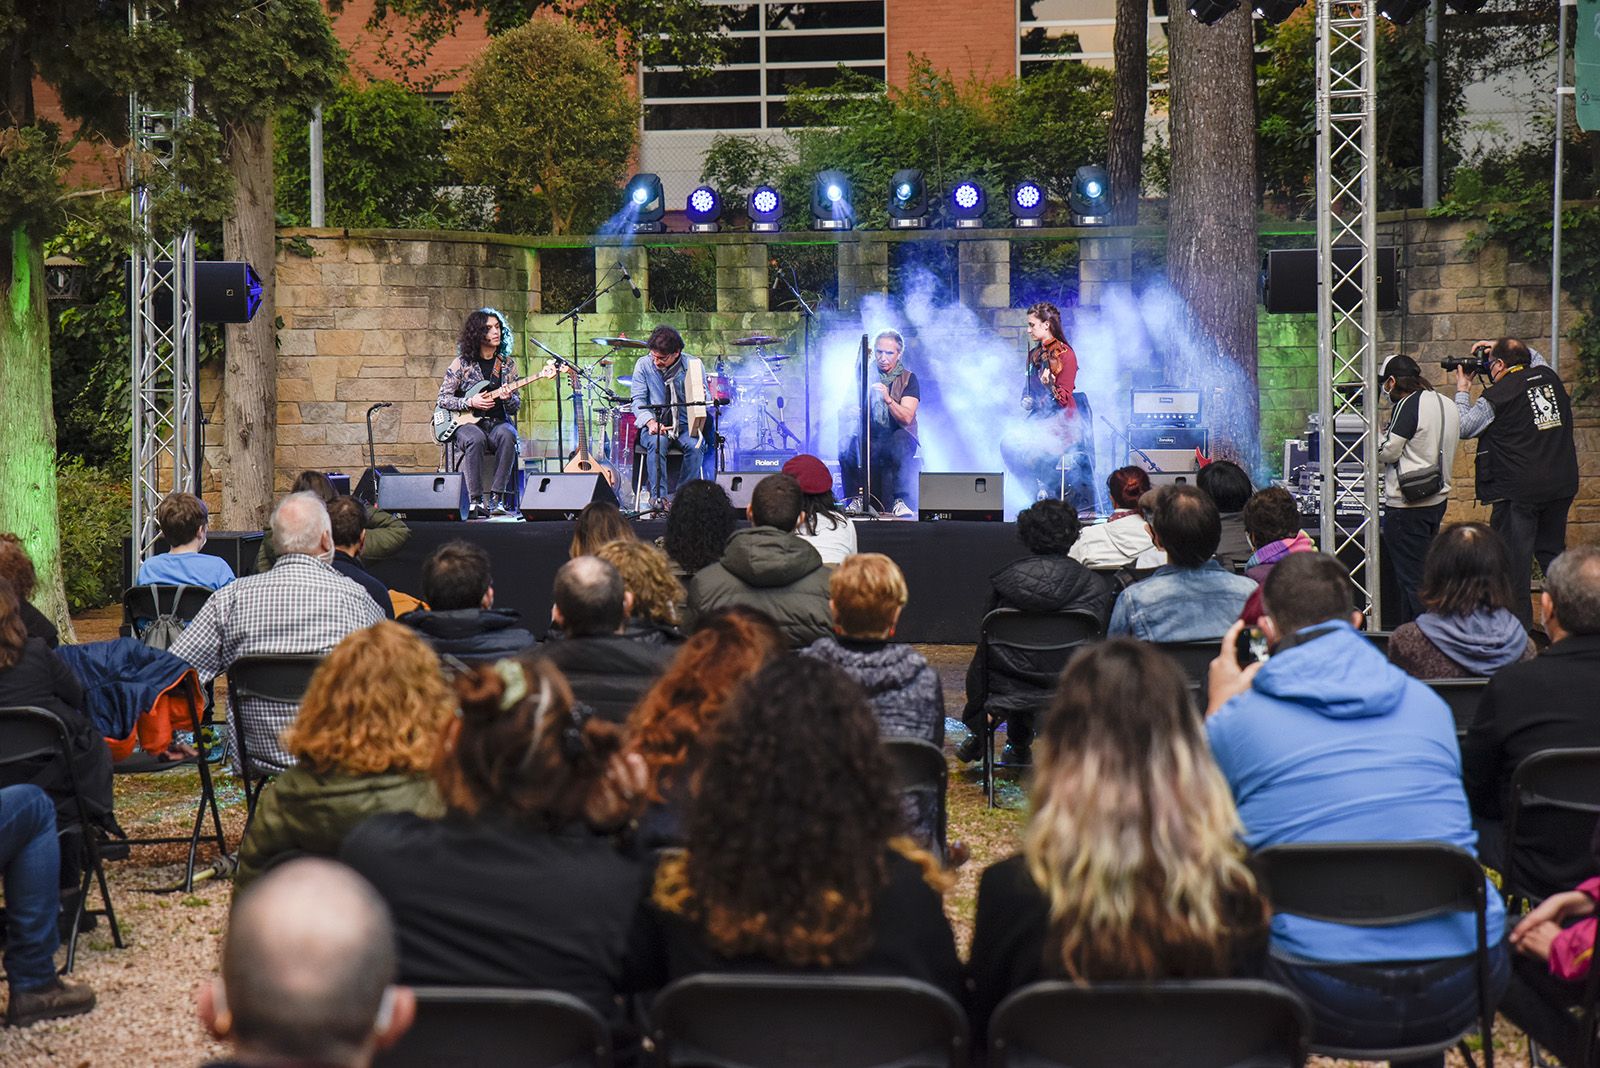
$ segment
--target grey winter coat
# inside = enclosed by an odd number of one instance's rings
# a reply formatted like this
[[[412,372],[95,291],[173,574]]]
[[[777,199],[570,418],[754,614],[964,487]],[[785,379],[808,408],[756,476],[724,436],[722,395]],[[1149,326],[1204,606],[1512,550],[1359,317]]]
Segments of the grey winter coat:
[[[771,527],[755,527],[733,532],[720,562],[700,570],[690,582],[688,590],[688,630],[702,617],[718,609],[736,605],[758,609],[774,619],[792,648],[802,648],[831,633],[831,616],[828,605],[830,575],[815,548],[798,536]]]

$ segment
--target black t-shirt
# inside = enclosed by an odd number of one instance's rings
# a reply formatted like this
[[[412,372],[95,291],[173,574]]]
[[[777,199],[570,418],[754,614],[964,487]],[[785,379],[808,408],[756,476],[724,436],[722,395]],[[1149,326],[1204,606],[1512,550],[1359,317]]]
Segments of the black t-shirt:
[[[475,361],[479,372],[488,386],[485,392],[490,392],[500,387],[503,383],[500,360],[495,356],[486,361],[481,359]],[[506,420],[506,414],[503,399],[495,402],[494,407],[482,413],[484,417],[501,421]]]
[[[1477,453],[1477,498],[1484,503],[1505,500],[1527,503],[1540,503],[1575,496],[1579,484],[1570,399],[1558,375],[1547,366],[1534,365],[1508,372],[1481,394],[1492,406],[1496,417],[1480,437]]]

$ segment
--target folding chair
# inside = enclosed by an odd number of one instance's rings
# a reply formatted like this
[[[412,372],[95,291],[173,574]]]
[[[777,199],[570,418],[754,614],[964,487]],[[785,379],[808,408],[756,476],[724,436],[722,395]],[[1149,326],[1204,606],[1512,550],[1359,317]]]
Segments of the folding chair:
[[[1445,701],[1454,720],[1457,739],[1465,736],[1476,714],[1489,680],[1484,678],[1424,680],[1426,685]]]
[[[940,747],[920,738],[890,736],[884,738],[884,747],[894,769],[896,789],[903,797],[918,805],[922,796],[931,791],[933,795],[934,836],[932,841],[921,843],[934,851],[942,863],[947,857],[947,810],[948,764]]]
[[[1532,888],[1520,862],[1527,843],[1519,842],[1519,832],[1524,831],[1531,815],[1543,816],[1538,841],[1566,840],[1570,856],[1587,858],[1590,838],[1600,811],[1600,748],[1558,748],[1538,751],[1522,761],[1513,772],[1510,809],[1505,822],[1503,891],[1509,899],[1522,898],[1532,902],[1546,896]]]
[[[1264,887],[1275,911],[1321,921],[1360,927],[1393,926],[1457,912],[1473,912],[1476,932],[1475,963],[1479,1029],[1482,1036],[1485,1068],[1493,1068],[1492,1025],[1495,1011],[1488,998],[1489,971],[1486,915],[1487,891],[1484,871],[1475,857],[1464,849],[1438,842],[1380,842],[1300,843],[1272,846],[1255,854]],[[1458,1046],[1469,1066],[1475,1064],[1462,1035],[1426,1045],[1389,1049],[1347,1049],[1318,1043],[1313,1033],[1310,1051],[1330,1057],[1359,1060],[1415,1060]]]
[[[1063,981],[1037,982],[1013,992],[997,1007],[988,1027],[989,1068],[1124,1068],[1135,1065],[1182,1065],[1191,1068],[1298,1068],[1305,1063],[1311,1026],[1309,1013],[1299,996],[1276,984],[1253,980],[1191,980],[1148,983],[1114,982],[1083,986]]]
[[[89,821],[82,795],[74,775],[70,758],[71,746],[66,727],[56,713],[37,707],[0,708],[0,766],[43,760],[59,760],[63,766],[67,783],[71,790],[76,818],[71,824],[57,826],[59,836],[77,838],[82,871],[77,898],[79,906],[75,911],[67,938],[68,949],[63,974],[70,974],[73,969],[82,916],[86,913],[105,916],[111,929],[114,946],[121,949],[124,945],[109,889],[94,827]],[[97,881],[103,903],[103,909],[93,910],[87,908],[91,878]]]
[[[372,1059],[373,1068],[498,1068],[502,1065],[516,1065],[520,1068],[611,1068],[611,1033],[595,1011],[571,995],[552,990],[520,990],[478,986],[413,986],[417,999],[417,1019],[398,1042]]]
[[[1392,631],[1364,631],[1366,638],[1373,644],[1387,657],[1389,644],[1392,637]]]
[[[1094,614],[1083,611],[1039,613],[1001,607],[988,613],[981,623],[977,650],[979,703],[982,708],[982,719],[985,793],[989,807],[994,807],[994,772],[997,765],[994,753],[995,728],[989,717],[991,659],[997,649],[1010,649],[1031,657],[1032,673],[1046,687],[1032,702],[1036,715],[1048,704],[1055,681],[1075,650],[1100,638],[1103,633],[1100,621]]]
[[[136,585],[125,590],[123,597],[123,623],[121,629],[121,636],[139,637],[139,621],[151,622],[164,615],[172,615],[186,623],[193,620],[214,591],[198,585]]]
[[[1221,645],[1219,639],[1197,641],[1149,643],[1176,661],[1186,676],[1198,706],[1203,710],[1208,700],[1210,663],[1219,655]]]
[[[942,1068],[965,1068],[968,1062],[968,1028],[964,1011],[948,994],[920,981],[895,977],[734,974],[702,974],[674,981],[659,994],[650,1011],[650,1027],[661,1068]]]
[[[313,675],[326,655],[321,653],[250,655],[239,658],[228,669],[231,719],[247,805],[246,830],[248,830],[260,792],[274,773],[256,771],[252,766],[251,743],[241,710],[245,699],[250,698],[296,705],[301,701]]]

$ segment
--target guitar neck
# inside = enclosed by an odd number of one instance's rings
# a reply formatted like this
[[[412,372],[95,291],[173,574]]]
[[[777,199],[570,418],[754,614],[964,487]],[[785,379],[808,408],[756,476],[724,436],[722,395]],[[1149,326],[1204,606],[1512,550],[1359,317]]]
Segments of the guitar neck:
[[[572,393],[575,439],[575,450],[577,454],[584,455],[588,454],[587,441],[587,421],[584,409],[584,397],[582,391],[575,385]]]

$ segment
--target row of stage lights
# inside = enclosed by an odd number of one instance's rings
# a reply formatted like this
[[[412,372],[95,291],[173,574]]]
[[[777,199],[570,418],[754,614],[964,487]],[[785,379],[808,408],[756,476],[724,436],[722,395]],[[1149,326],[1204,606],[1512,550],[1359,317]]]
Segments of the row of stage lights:
[[[1377,7],[1378,15],[1397,25],[1406,25],[1416,14],[1428,8],[1429,0],[1379,0]],[[1242,0],[1190,0],[1188,11],[1195,19],[1205,25],[1212,25],[1239,7]],[[1305,0],[1256,0],[1253,6],[1254,13],[1269,23],[1278,24],[1286,20],[1303,4]],[[1484,0],[1447,0],[1450,9],[1462,14],[1471,14],[1483,6]]]
[[[851,230],[856,223],[851,181],[842,171],[828,170],[815,175],[811,200],[813,230]],[[934,224],[933,213],[922,170],[904,169],[894,174],[888,189],[888,213],[890,229],[922,229]],[[1104,224],[1109,211],[1109,180],[1105,168],[1090,165],[1077,169],[1068,198],[1075,226]],[[663,233],[665,206],[661,179],[651,172],[634,175],[625,188],[625,207],[634,233]],[[951,187],[944,210],[954,228],[982,228],[987,204],[987,191],[977,181],[963,179]],[[1027,179],[1012,186],[1009,199],[1013,227],[1041,227],[1047,206],[1045,185]],[[784,204],[780,192],[768,184],[752,189],[745,207],[752,232],[780,231]],[[688,195],[685,210],[693,232],[720,231],[724,206],[720,194],[709,186],[699,186]]]

